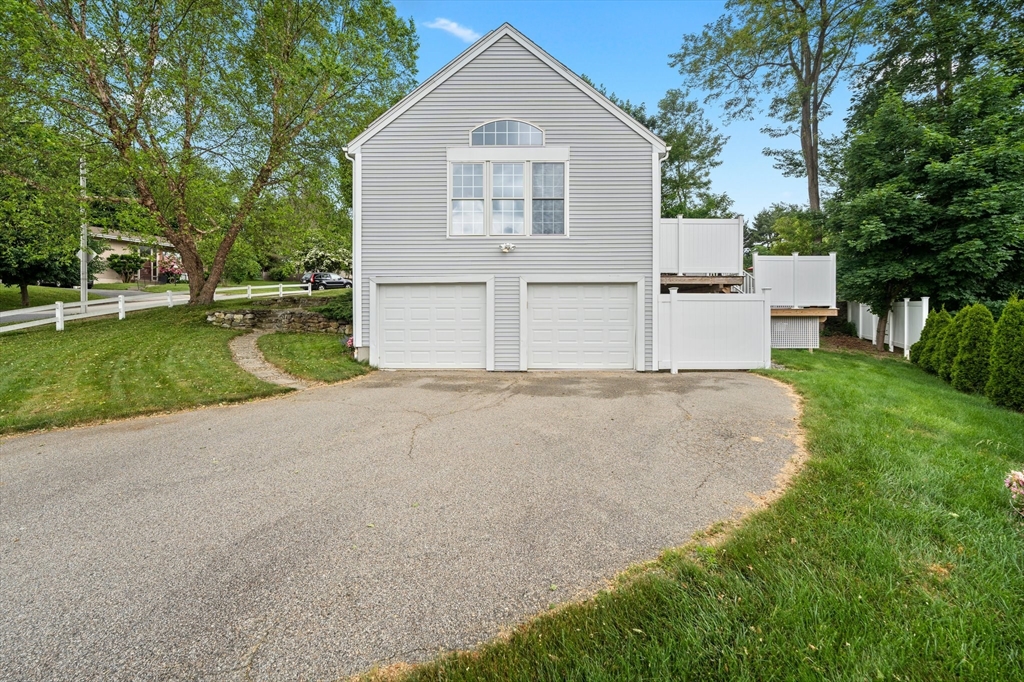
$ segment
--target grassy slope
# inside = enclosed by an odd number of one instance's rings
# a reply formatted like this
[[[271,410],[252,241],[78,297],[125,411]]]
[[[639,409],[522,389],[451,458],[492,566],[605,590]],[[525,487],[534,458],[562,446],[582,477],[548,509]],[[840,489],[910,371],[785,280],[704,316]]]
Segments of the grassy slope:
[[[293,375],[314,381],[335,382],[361,375],[369,371],[368,365],[356,362],[352,357],[352,351],[343,347],[339,336],[327,334],[275,333],[262,336],[258,342],[259,348],[267,360]]]
[[[1024,416],[996,408],[981,398],[961,394],[906,363],[858,354],[778,352],[775,358],[797,370],[770,374],[793,384],[806,399],[804,420],[812,459],[789,493],[767,510],[752,517],[717,549],[694,545],[665,555],[652,567],[636,571],[614,591],[542,617],[516,631],[508,641],[493,643],[475,652],[448,657],[412,672],[411,679],[557,679],[561,680],[678,679],[1024,679],[1024,523],[1009,514],[1003,475],[1024,463]]]
[[[52,287],[28,286],[30,307],[54,304],[56,301],[71,302],[78,302],[80,298],[78,290]],[[15,310],[21,308],[20,288],[0,285],[0,311]],[[89,295],[90,300],[101,298],[94,294]]]
[[[37,329],[0,335],[0,433],[189,407],[197,405],[246,399],[276,393],[283,390],[258,380],[234,365],[226,342],[238,332],[213,327],[205,322],[206,309],[178,307],[132,312],[126,321],[107,319],[69,323],[65,332]],[[218,307],[237,307],[237,301],[217,305]]]

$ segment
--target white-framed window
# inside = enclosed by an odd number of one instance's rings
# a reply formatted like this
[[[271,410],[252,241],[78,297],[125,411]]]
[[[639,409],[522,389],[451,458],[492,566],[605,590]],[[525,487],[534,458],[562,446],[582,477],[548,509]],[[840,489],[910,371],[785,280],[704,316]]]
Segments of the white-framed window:
[[[491,163],[491,235],[521,235],[525,233],[525,218],[524,163]]]
[[[452,163],[451,168],[451,235],[485,235],[484,194],[484,163]]]
[[[533,125],[517,120],[506,119],[487,123],[480,126],[471,131],[470,141],[472,146],[540,146],[544,144],[543,131]]]
[[[450,236],[567,236],[566,188],[567,162],[561,161],[502,161],[450,162]]]
[[[561,163],[540,162],[532,164],[532,202],[531,230],[533,235],[565,235],[565,181],[565,165]]]

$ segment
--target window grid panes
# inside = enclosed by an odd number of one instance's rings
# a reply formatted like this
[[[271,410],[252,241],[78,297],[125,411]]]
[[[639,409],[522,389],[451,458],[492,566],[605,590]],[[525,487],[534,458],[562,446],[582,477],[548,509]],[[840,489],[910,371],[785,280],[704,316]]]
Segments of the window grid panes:
[[[524,234],[524,200],[513,200],[503,199],[501,200],[492,200],[492,234],[499,235],[517,235]]]
[[[561,235],[565,233],[564,208],[564,163],[534,163],[532,169],[532,198],[531,233],[538,235]]]
[[[472,164],[457,163],[452,165],[452,214],[451,229],[453,235],[485,235],[484,192],[484,163]]]
[[[492,210],[491,219],[491,234],[525,234],[524,168],[524,163],[493,163],[491,175]]]
[[[471,145],[476,146],[543,146],[543,133],[537,128],[529,124],[512,120],[503,120],[488,123],[475,129],[471,135]]]
[[[523,198],[523,179],[524,163],[493,163],[492,168],[492,176],[493,198]]]
[[[485,163],[451,163],[451,235],[523,235],[528,232],[534,235],[566,235],[565,200],[565,164],[548,162],[489,162]],[[491,204],[488,212],[486,203]]]
[[[484,198],[484,168],[482,164],[455,163],[452,167],[452,197],[457,199],[464,198]]]

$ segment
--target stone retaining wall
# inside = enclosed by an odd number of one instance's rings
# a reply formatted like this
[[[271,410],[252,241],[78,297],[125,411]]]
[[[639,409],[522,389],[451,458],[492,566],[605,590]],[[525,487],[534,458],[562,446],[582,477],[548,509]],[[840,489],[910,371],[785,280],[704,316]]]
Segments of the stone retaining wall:
[[[207,316],[207,322],[224,328],[245,329],[260,329],[276,331],[287,331],[341,334],[352,334],[351,324],[328,319],[319,313],[298,309],[265,309],[251,308],[242,310],[210,312]]]

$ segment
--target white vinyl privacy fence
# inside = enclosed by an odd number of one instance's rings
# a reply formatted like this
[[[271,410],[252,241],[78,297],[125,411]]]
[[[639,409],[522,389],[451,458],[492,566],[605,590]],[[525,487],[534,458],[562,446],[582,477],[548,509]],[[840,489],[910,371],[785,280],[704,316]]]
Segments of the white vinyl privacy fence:
[[[777,308],[836,307],[836,254],[832,253],[826,256],[803,256],[795,253],[790,256],[773,256],[753,255],[753,278],[757,289],[770,288],[772,292],[772,305]]]
[[[102,300],[91,300],[83,307],[82,302],[66,303],[58,302],[50,305],[4,311],[0,312],[0,333],[8,332],[37,326],[54,325],[57,331],[64,331],[65,322],[111,315],[116,315],[123,320],[127,312],[186,304],[189,299],[189,293],[169,291],[165,293],[128,297],[124,295]],[[312,294],[310,284],[282,284],[217,288],[214,301],[241,299],[248,299],[272,296],[282,297],[287,294]],[[4,320],[25,315],[42,315],[38,319],[9,323]]]
[[[673,287],[670,294],[659,294],[659,369],[669,369],[674,373],[680,369],[740,369],[771,368],[771,292],[766,290],[759,294],[679,294]]]
[[[923,297],[917,301],[906,298],[894,304],[887,321],[884,343],[888,345],[890,352],[894,352],[895,347],[901,348],[905,357],[909,357],[909,348],[919,340],[929,311],[929,297]],[[847,320],[855,326],[858,337],[875,343],[879,318],[871,313],[867,305],[856,302],[847,302]]]
[[[733,219],[664,219],[660,220],[659,245],[660,273],[675,273],[679,275],[740,275],[743,271],[743,220],[741,216]]]

